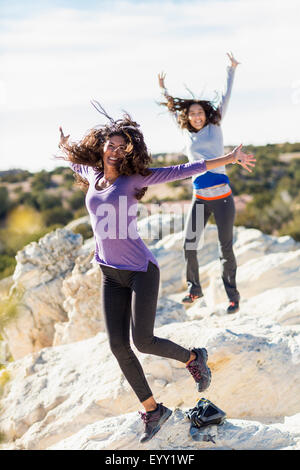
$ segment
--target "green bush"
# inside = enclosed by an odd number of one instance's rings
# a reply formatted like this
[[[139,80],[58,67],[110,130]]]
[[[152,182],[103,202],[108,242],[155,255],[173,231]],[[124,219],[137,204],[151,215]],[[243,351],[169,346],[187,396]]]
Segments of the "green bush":
[[[2,186],[0,188],[0,217],[1,217],[5,216],[9,208],[10,204],[8,191],[6,187]]]
[[[16,264],[16,260],[14,256],[9,256],[5,254],[6,255],[0,255],[0,279],[3,279],[13,274]]]
[[[50,226],[54,224],[58,224],[65,225],[73,219],[73,215],[72,212],[62,207],[56,207],[54,208],[45,210],[42,214],[43,220],[46,226]]]
[[[75,191],[70,197],[68,200],[69,205],[72,210],[74,211],[79,209],[85,206],[85,193],[84,193],[81,191]]]
[[[61,202],[61,197],[50,194],[46,192],[42,192],[36,196],[36,200],[40,211],[44,211],[48,209],[52,209],[58,206],[61,206],[62,200]]]
[[[10,170],[6,172],[0,177],[0,182],[10,183],[23,182],[27,180],[28,178],[32,176],[32,175],[33,174],[26,170]]]
[[[73,229],[74,233],[79,234],[81,234],[84,240],[88,239],[93,237],[93,232],[91,226],[87,225],[89,224],[80,224],[75,228]]]
[[[36,192],[20,192],[17,200],[17,204],[20,205],[25,205],[33,208],[37,210],[39,210],[39,204],[37,198],[39,194],[39,192],[35,193]]]
[[[292,220],[291,220],[287,223],[283,225],[279,231],[279,235],[288,235],[295,239],[295,240],[300,242],[300,213],[296,213],[295,215],[294,213]]]
[[[32,190],[38,191],[42,191],[46,189],[47,188],[51,187],[52,184],[51,175],[50,173],[44,170],[41,171],[37,173],[35,173],[32,180],[31,185]]]

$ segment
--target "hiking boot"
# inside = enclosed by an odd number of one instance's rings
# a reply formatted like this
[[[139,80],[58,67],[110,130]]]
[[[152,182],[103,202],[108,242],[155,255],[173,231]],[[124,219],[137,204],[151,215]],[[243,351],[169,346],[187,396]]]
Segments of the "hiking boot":
[[[227,312],[228,314],[232,314],[238,312],[239,310],[239,302],[237,301],[231,301],[228,308],[227,307]]]
[[[191,350],[196,354],[196,359],[190,361],[186,367],[189,371],[197,384],[197,388],[200,393],[209,387],[211,380],[211,372],[209,368],[206,363],[208,358],[207,350],[204,348],[196,348]]]
[[[200,298],[204,296],[203,295],[202,293],[199,295],[194,295],[189,293],[182,299],[182,303],[193,303],[195,299],[196,300]]]
[[[157,405],[156,410],[149,412],[145,413],[139,412],[144,423],[145,427],[144,432],[140,438],[140,444],[149,441],[160,429],[162,424],[169,418],[172,413],[172,411],[166,407],[164,407],[162,403]]]

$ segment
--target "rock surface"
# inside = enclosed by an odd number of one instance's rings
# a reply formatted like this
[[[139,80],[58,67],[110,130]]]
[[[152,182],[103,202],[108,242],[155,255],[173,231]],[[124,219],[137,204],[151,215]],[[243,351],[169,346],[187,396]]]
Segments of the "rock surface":
[[[39,242],[32,242],[16,254],[17,264],[13,277],[13,284],[10,290],[10,298],[12,302],[15,297],[15,313],[12,321],[7,321],[3,329],[3,335],[7,342],[11,353],[14,359],[19,359],[27,354],[53,344],[54,330],[54,324],[67,319],[66,312],[63,307],[64,297],[62,290],[62,284],[64,279],[72,270],[75,260],[79,254],[82,242],[82,235],[76,235],[71,231],[64,229],[58,229],[44,236]]]
[[[288,419],[283,423],[278,423],[271,425],[266,425],[258,422],[234,419],[227,419],[222,426],[211,426],[198,432],[198,441],[192,439],[189,432],[191,423],[185,418],[184,410],[175,409],[172,415],[157,434],[148,442],[144,444],[138,444],[138,437],[143,431],[142,424],[135,412],[113,418],[108,418],[87,426],[77,433],[55,445],[49,447],[48,450],[66,450],[70,449],[85,450],[195,450],[205,449],[218,450],[278,450],[299,449],[300,415]]]
[[[35,449],[203,449],[300,449],[300,443],[300,258],[300,246],[289,237],[271,237],[253,229],[235,228],[235,251],[238,263],[238,285],[242,295],[240,311],[234,315],[226,315],[227,302],[219,276],[219,268],[216,228],[209,225],[206,230],[205,247],[199,253],[200,270],[205,296],[187,309],[179,302],[184,293],[182,231],[167,235],[161,241],[147,240],[161,267],[161,286],[157,312],[155,335],[171,339],[186,347],[207,347],[212,377],[211,387],[201,395],[211,400],[227,413],[227,421],[220,427],[212,426],[205,431],[214,441],[193,441],[189,435],[189,424],[182,411],[193,406],[199,397],[193,380],[182,364],[172,360],[141,354],[133,347],[142,364],[156,399],[176,410],[154,439],[142,447],[137,440],[143,426],[136,410],[141,408],[109,349],[102,318],[100,298],[100,270],[92,261],[93,240],[82,243],[81,237],[67,230],[54,232],[33,247],[29,244],[18,257],[18,266],[14,276],[14,288],[24,286],[25,305],[30,307],[8,325],[6,345],[17,359],[0,372],[0,433],[6,437],[0,448]],[[149,220],[142,220],[140,224],[170,224],[170,218],[158,215]],[[45,330],[45,339],[40,333]]]

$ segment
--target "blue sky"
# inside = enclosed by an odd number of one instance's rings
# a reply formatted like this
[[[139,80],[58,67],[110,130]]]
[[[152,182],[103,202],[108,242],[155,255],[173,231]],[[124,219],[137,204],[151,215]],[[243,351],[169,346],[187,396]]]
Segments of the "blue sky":
[[[140,1],[136,0],[103,1],[59,0],[32,1],[0,0],[0,170],[18,167],[34,171],[53,168],[59,164],[52,156],[57,153],[58,131],[59,124],[76,141],[90,128],[102,122],[101,118],[90,104],[90,99],[95,98],[117,119],[124,108],[140,123],[149,148],[153,153],[181,151],[183,147],[182,136],[164,109],[156,104],[160,98],[156,75],[163,69],[167,74],[166,82],[169,92],[177,96],[188,96],[185,84],[198,96],[209,99],[213,97],[216,89],[220,95],[224,88],[228,61],[226,51],[232,51],[241,63],[237,71],[229,109],[223,123],[224,144],[263,144],[272,142],[299,141],[300,95],[300,72],[298,47],[300,42],[298,22],[300,8],[298,0],[217,0]]]

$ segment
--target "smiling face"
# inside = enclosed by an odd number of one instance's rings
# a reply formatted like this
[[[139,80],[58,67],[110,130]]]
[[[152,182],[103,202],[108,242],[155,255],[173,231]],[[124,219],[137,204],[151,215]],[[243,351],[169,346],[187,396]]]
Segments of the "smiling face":
[[[110,137],[105,143],[103,149],[103,161],[104,167],[111,170],[115,169],[117,173],[121,160],[124,158],[127,145],[125,140],[122,136],[118,135],[114,135]]]
[[[198,131],[202,129],[205,126],[206,122],[206,116],[205,112],[203,108],[200,104],[195,103],[190,106],[188,112],[188,119],[192,127]]]

